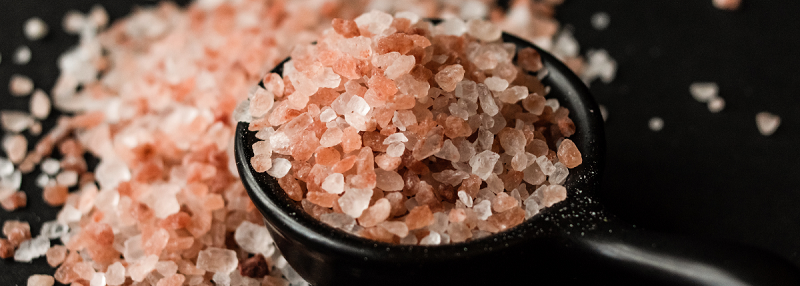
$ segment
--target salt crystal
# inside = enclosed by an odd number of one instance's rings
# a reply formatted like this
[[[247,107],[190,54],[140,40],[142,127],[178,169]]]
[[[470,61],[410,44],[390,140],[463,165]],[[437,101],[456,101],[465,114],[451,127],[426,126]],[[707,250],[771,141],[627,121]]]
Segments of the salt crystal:
[[[73,34],[78,34],[82,30],[86,22],[86,20],[83,15],[80,11],[70,10],[65,15],[62,22],[63,29],[68,33]]]
[[[48,32],[48,27],[46,23],[41,19],[37,17],[29,18],[25,23],[24,30],[25,35],[27,39],[33,41],[38,40],[46,36]]]
[[[610,17],[608,13],[604,12],[598,12],[594,14],[591,17],[590,21],[592,26],[597,30],[604,30],[609,26],[610,22]]]
[[[197,262],[197,268],[212,272],[228,274],[238,266],[238,260],[235,251],[227,249],[212,247],[210,247],[198,253]]]
[[[612,82],[616,74],[617,64],[615,60],[613,60],[606,50],[601,49],[599,50],[591,50],[587,52],[587,60],[588,64],[583,72],[582,76],[581,76],[584,82],[589,83],[598,78],[604,83],[608,83]]]
[[[346,214],[342,213],[331,213],[327,214],[324,214],[320,216],[319,220],[335,228],[341,229],[348,232],[352,230],[356,223],[355,218]]]
[[[24,241],[19,246],[14,255],[14,260],[18,262],[30,262],[34,259],[39,257],[44,256],[50,247],[50,240],[49,238],[41,236],[36,237],[36,238]]]
[[[493,23],[485,20],[479,19],[472,19],[467,22],[467,31],[469,35],[478,39],[485,42],[490,42],[499,40],[502,34],[502,30],[497,26]]]
[[[454,162],[458,162],[461,158],[460,152],[458,148],[454,145],[450,139],[446,139],[443,144],[441,150],[433,156]]]
[[[320,147],[331,147],[340,144],[342,140],[343,133],[341,129],[337,128],[329,128],[323,134],[320,139]]]
[[[474,205],[473,209],[480,220],[486,220],[492,215],[491,206],[491,202],[488,200],[484,200]]]
[[[37,88],[33,93],[29,105],[31,114],[38,119],[45,119],[49,116],[51,109],[51,102],[49,98],[45,92]]]
[[[4,130],[10,131],[14,133],[19,133],[31,126],[34,122],[33,118],[28,114],[23,112],[10,110],[4,110],[0,115],[0,121],[2,121],[2,125]]]
[[[404,183],[403,179],[397,172],[393,171],[388,171],[380,169],[375,169],[376,179],[376,186],[382,190],[387,191],[399,191],[403,189]]]
[[[338,116],[335,111],[331,108],[323,108],[321,112],[319,117],[321,122],[330,122],[336,118]]]
[[[225,273],[221,272],[216,272],[218,273],[214,273],[212,277],[212,281],[214,281],[215,285],[220,286],[231,286],[231,279],[230,275],[226,272]]]
[[[741,4],[741,0],[713,0],[712,2],[713,4],[717,9],[733,11],[731,10],[737,10]]]
[[[22,65],[26,64],[31,60],[32,54],[30,49],[26,46],[21,46],[16,49],[14,56],[14,60],[13,58],[15,64]]]
[[[462,98],[471,102],[477,102],[478,98],[478,93],[477,86],[475,82],[470,80],[463,80],[457,84],[454,93],[457,98]]]
[[[539,213],[540,209],[540,207],[535,201],[531,195],[529,199],[525,200],[525,218],[528,219],[534,216]]]
[[[69,187],[75,186],[78,182],[78,173],[72,170],[66,170],[59,173],[56,177],[56,182],[57,184]]]
[[[443,91],[451,92],[455,90],[457,84],[463,79],[465,72],[464,68],[459,64],[456,64],[447,66],[442,69],[435,75],[435,79],[438,84]]]
[[[353,96],[349,101],[347,104],[347,110],[363,116],[365,116],[369,113],[370,109],[371,109],[369,105],[364,99],[364,98],[357,96]]]
[[[490,89],[488,90],[496,91],[498,92],[506,90],[507,87],[508,89],[509,83],[504,79],[500,78],[496,76],[492,76],[492,77],[487,78],[484,80],[484,84]]]
[[[478,97],[480,100],[480,105],[483,111],[491,116],[493,116],[499,113],[499,108],[494,100],[494,98],[488,88],[485,84],[478,84],[476,90],[477,88]]]
[[[419,244],[422,245],[439,245],[441,242],[441,237],[439,233],[431,231],[426,237],[425,237],[420,240]]]
[[[387,137],[383,142],[384,145],[390,145],[394,143],[401,142],[408,142],[408,138],[402,133],[394,133],[394,134],[387,136]]]
[[[446,19],[436,26],[434,31],[438,34],[456,36],[460,36],[467,32],[467,25],[464,21],[456,17]]]
[[[4,137],[2,142],[3,148],[10,161],[17,163],[21,163],[27,153],[27,147],[28,143],[26,138],[24,136],[17,134],[13,135],[7,135]]]
[[[56,175],[58,172],[60,168],[60,163],[58,160],[51,158],[45,158],[41,163],[40,167],[43,173],[47,174],[48,175]]]
[[[379,222],[378,226],[399,237],[405,237],[407,236],[409,231],[407,226],[405,223],[398,221],[384,221],[380,223]]]
[[[90,286],[104,286],[108,283],[106,283],[106,279],[104,273],[94,273],[91,280],[90,281]]]
[[[491,151],[487,150],[476,155],[470,159],[469,163],[472,168],[472,173],[479,176],[482,179],[486,180],[492,172],[495,164],[499,159],[500,155]]]
[[[566,198],[567,194],[565,187],[560,185],[550,185],[548,186],[543,186],[538,189],[534,192],[534,196],[538,197],[540,206],[546,207],[550,207],[554,204],[562,201]]]
[[[11,161],[6,158],[0,157],[0,177],[5,177],[11,175],[14,171],[15,170],[14,165]]]
[[[329,193],[337,194],[341,194],[344,190],[344,176],[340,173],[332,173],[326,177],[321,186],[322,189]]]
[[[552,49],[551,48],[552,53],[558,57],[565,58],[573,58],[579,55],[580,48],[578,43],[572,34],[572,31],[568,29],[564,29],[555,37]]]
[[[344,195],[339,198],[338,203],[344,213],[354,218],[359,217],[365,209],[369,208],[370,199],[373,194],[373,190],[367,189],[348,188],[345,192]]]
[[[394,61],[386,68],[384,73],[387,78],[394,80],[405,74],[409,73],[415,65],[416,63],[414,56],[408,56],[402,55],[404,56],[400,56]]]
[[[545,105],[546,106],[550,107],[553,111],[557,110],[560,106],[559,100],[555,98],[551,98],[546,100]]]
[[[55,239],[60,237],[68,233],[70,229],[68,225],[59,222],[54,220],[55,221],[49,221],[42,224],[40,231],[40,235],[48,238],[49,239]]]
[[[102,5],[96,4],[90,10],[88,16],[88,20],[98,28],[105,27],[109,21],[109,17],[106,11]]]
[[[250,253],[254,253],[255,254],[268,252],[272,246],[272,239],[266,227],[254,224],[248,221],[244,221],[235,229],[234,238],[238,245],[244,250]]]
[[[27,286],[50,286],[54,285],[55,280],[52,276],[48,275],[35,274],[30,276],[27,281]]]
[[[769,136],[773,134],[781,124],[781,118],[777,115],[764,111],[765,112],[760,112],[755,116],[757,127],[760,133],[765,136]]]
[[[157,261],[155,268],[158,273],[165,277],[171,276],[172,275],[176,273],[178,269],[178,265],[175,262],[171,261],[159,261],[158,263]]]
[[[696,101],[704,103],[708,102],[718,96],[719,88],[717,84],[713,82],[695,82],[690,85],[689,89],[692,96]]]
[[[276,178],[282,178],[288,173],[292,166],[291,164],[292,163],[287,160],[283,158],[275,158],[272,163],[272,167],[267,171],[268,174]]]
[[[652,117],[648,122],[648,126],[650,130],[657,132],[662,130],[664,126],[664,121],[662,118],[658,117]]]
[[[388,199],[382,198],[375,202],[372,206],[365,210],[358,219],[359,224],[364,227],[372,227],[380,223],[385,221],[390,215],[391,211],[391,205]]]
[[[468,207],[472,207],[473,205],[473,198],[468,194],[464,191],[458,191],[458,195],[459,199],[464,205]]]
[[[129,181],[131,178],[131,173],[127,165],[122,161],[118,159],[103,159],[98,165],[95,172],[96,179],[102,189],[110,189],[115,188],[120,182]]]
[[[399,143],[394,143],[387,147],[387,155],[391,157],[395,157],[396,158],[401,156],[405,150],[406,148],[405,144],[398,142]]]
[[[115,262],[107,268],[106,273],[105,271],[106,283],[108,285],[115,286],[123,284],[125,281],[125,269],[123,265],[119,262]]]
[[[554,164],[554,169],[553,173],[549,176],[549,182],[552,184],[563,184],[567,177],[569,173],[569,171],[567,167],[563,164],[560,162],[558,162]]]
[[[384,31],[390,27],[393,20],[392,16],[384,12],[374,10],[367,13],[361,15],[354,20],[360,28],[363,28],[375,35],[381,35]]]
[[[723,110],[725,106],[725,100],[720,97],[716,97],[709,100],[707,105],[710,112],[715,113],[717,113]]]
[[[469,174],[465,172],[456,170],[444,170],[441,172],[432,174],[432,177],[436,180],[444,184],[455,186],[459,185],[464,179],[469,178]]]

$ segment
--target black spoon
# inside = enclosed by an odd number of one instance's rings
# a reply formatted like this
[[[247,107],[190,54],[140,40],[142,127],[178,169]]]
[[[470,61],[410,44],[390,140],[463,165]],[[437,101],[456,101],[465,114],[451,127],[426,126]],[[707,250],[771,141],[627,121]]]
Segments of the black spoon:
[[[598,108],[586,86],[565,65],[548,53],[526,41],[505,33],[502,41],[516,44],[518,49],[529,47],[538,50],[549,73],[542,81],[551,88],[549,96],[568,108],[578,131],[571,137],[583,155],[583,164],[571,170],[565,185],[568,190],[568,198],[510,230],[466,243],[434,246],[414,246],[390,244],[364,239],[333,228],[308,215],[297,203],[288,198],[275,179],[265,173],[256,173],[249,163],[253,153],[251,146],[258,140],[245,123],[238,123],[235,141],[235,153],[238,170],[249,195],[264,217],[268,229],[287,261],[301,276],[314,285],[494,285],[573,284],[606,285],[610,284],[667,285],[800,285],[800,271],[787,261],[763,250],[738,244],[648,233],[618,221],[615,217],[604,212],[602,204],[595,199],[604,167],[605,143],[603,124]],[[282,62],[272,72],[282,74]]]

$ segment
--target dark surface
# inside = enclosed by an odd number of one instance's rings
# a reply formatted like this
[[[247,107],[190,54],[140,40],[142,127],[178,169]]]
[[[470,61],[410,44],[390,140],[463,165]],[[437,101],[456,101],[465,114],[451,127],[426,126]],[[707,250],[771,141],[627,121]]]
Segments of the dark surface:
[[[606,125],[608,153],[602,201],[623,219],[652,230],[734,241],[757,246],[787,258],[800,266],[800,213],[796,206],[800,205],[800,180],[796,146],[800,145],[797,110],[800,99],[800,58],[794,55],[800,46],[800,2],[792,0],[745,1],[742,11],[728,12],[714,9],[709,1],[569,0],[557,11],[560,22],[575,26],[575,34],[585,51],[591,48],[604,48],[621,64],[617,79],[613,84],[594,83],[591,88],[599,103],[608,106],[611,115]],[[27,109],[27,98],[12,98],[5,87],[12,73],[31,75],[37,86],[49,91],[58,73],[55,63],[57,56],[75,43],[77,38],[65,34],[60,28],[61,16],[70,8],[86,12],[96,1],[2,1],[0,37],[0,109]],[[0,212],[0,221],[19,219],[30,221],[35,236],[41,223],[54,218],[57,210],[43,205],[39,189],[32,183],[36,173],[26,176],[23,186],[28,195],[28,207],[15,213]],[[704,105],[691,99],[687,86],[694,81],[717,81],[728,105],[720,114],[710,114]],[[24,285],[28,274],[53,272],[42,258],[29,265],[0,260],[0,280],[2,285]],[[31,16],[41,17],[49,24],[51,32],[44,40],[29,43],[22,35],[22,23]],[[763,109],[782,116],[782,125],[772,137],[761,137],[755,126],[754,115]],[[154,1],[109,0],[101,1],[114,19],[129,13],[133,3],[150,3]],[[32,62],[24,66],[16,66],[10,61],[15,48],[24,43],[34,52]],[[611,17],[611,24],[605,32],[591,29],[589,18],[596,11],[607,11]],[[653,116],[664,117],[666,128],[657,134],[647,129],[647,120]],[[45,126],[53,126],[55,116],[51,115]]]

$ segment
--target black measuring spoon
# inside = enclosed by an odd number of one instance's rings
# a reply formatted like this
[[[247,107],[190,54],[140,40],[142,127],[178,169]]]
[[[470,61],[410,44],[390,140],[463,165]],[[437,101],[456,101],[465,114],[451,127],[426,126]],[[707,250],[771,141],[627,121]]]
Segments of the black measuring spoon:
[[[604,166],[605,142],[603,123],[598,107],[585,84],[556,58],[528,42],[503,32],[502,41],[515,44],[518,49],[529,47],[538,50],[548,74],[541,81],[551,88],[548,98],[557,98],[562,106],[568,107],[577,132],[571,137],[583,155],[583,164],[571,170],[565,185],[569,193],[566,200],[544,210],[536,216],[509,230],[465,243],[431,246],[415,246],[391,244],[364,239],[333,228],[308,215],[297,203],[288,198],[275,179],[267,174],[255,172],[249,163],[253,153],[251,146],[258,140],[246,123],[239,122],[235,137],[235,154],[238,170],[250,197],[264,217],[267,228],[287,261],[299,274],[313,285],[515,285],[581,284],[586,285],[800,285],[800,271],[786,260],[760,249],[733,243],[651,233],[633,227],[608,214],[596,198]],[[282,75],[282,62],[272,71]]]

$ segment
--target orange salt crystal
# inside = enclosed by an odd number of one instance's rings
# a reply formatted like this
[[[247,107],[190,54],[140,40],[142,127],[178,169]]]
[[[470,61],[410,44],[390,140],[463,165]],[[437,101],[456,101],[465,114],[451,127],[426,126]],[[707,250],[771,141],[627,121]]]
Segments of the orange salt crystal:
[[[182,286],[185,280],[185,276],[181,274],[173,274],[173,275],[163,278],[157,282],[156,286]]]
[[[433,214],[430,209],[427,205],[420,205],[411,210],[408,215],[405,216],[405,222],[409,230],[413,230],[422,228],[427,226],[433,223],[434,219]]]
[[[310,202],[323,207],[330,208],[334,206],[339,198],[338,194],[333,194],[325,192],[307,192],[307,198]]]
[[[396,33],[379,39],[377,45],[377,52],[380,54],[385,54],[391,52],[397,52],[404,55],[411,51],[414,46],[413,38],[405,34],[400,33]]]
[[[530,47],[527,47],[522,49],[517,52],[517,65],[525,71],[532,72],[536,72],[540,70],[543,66],[541,59],[541,55],[534,49]]]
[[[463,222],[466,218],[466,212],[462,209],[455,208],[450,211],[448,215],[448,220],[452,223],[456,223]]]
[[[362,144],[361,137],[356,129],[351,126],[343,129],[342,141],[341,145],[345,154],[360,149]]]
[[[30,228],[28,222],[13,220],[8,220],[4,222],[2,230],[3,234],[5,235],[9,242],[16,246],[25,241],[31,239],[31,235]]]
[[[402,159],[399,157],[391,157],[385,154],[382,154],[375,157],[375,161],[379,168],[384,169],[382,170],[390,171],[394,170],[398,168],[402,162]]]
[[[183,212],[178,212],[168,216],[159,222],[159,226],[166,229],[174,230],[184,228],[191,223],[191,217],[187,213]]]
[[[48,205],[53,206],[61,206],[66,202],[68,194],[68,189],[67,187],[55,184],[56,185],[49,185],[45,187],[42,195],[43,199]]]
[[[582,163],[582,157],[580,152],[575,144],[572,140],[568,139],[564,139],[559,146],[557,154],[559,161],[563,163],[567,168],[574,168],[578,166]]]
[[[500,231],[508,229],[520,224],[524,221],[525,217],[525,211],[520,207],[516,206],[508,210],[500,213],[496,213],[489,217],[487,221],[495,225]]]
[[[270,156],[265,154],[260,154],[262,155],[256,155],[251,158],[250,161],[251,166],[253,167],[256,172],[265,172],[271,168],[272,166],[272,160]]]
[[[102,123],[105,119],[105,113],[101,111],[92,111],[94,112],[89,112],[79,115],[75,116],[70,119],[70,123],[72,127],[77,128],[82,128],[86,129],[94,127]]]
[[[384,228],[380,227],[371,227],[361,230],[358,234],[362,237],[378,241],[390,243],[394,243],[395,235],[390,232]]]
[[[368,85],[370,89],[374,90],[379,98],[385,101],[397,93],[398,89],[394,81],[382,75],[382,73],[375,73],[368,81]]]
[[[315,159],[317,164],[321,164],[327,166],[333,166],[340,161],[341,155],[339,151],[332,147],[327,147],[323,148],[319,148],[315,155]]]
[[[17,191],[5,199],[0,202],[0,206],[5,210],[10,212],[26,206],[27,204],[27,196],[25,192],[21,191]]]
[[[0,238],[0,259],[5,259],[13,257],[15,252],[15,245],[9,241],[10,240]]]
[[[303,199],[303,191],[301,187],[295,178],[291,174],[287,174],[287,175],[277,180],[280,186],[287,194],[292,200],[299,201]]]
[[[404,214],[408,211],[405,206],[406,198],[402,193],[396,192],[390,192],[384,196],[389,201],[391,208],[390,217],[396,217]]]
[[[470,174],[470,177],[463,180],[457,191],[464,191],[472,197],[476,197],[480,190],[480,186],[483,181],[478,176],[474,174]]]
[[[518,206],[518,202],[515,198],[510,196],[506,192],[499,193],[492,201],[491,204],[492,209],[497,213],[501,213],[511,209]]]
[[[391,204],[387,198],[381,198],[376,201],[372,206],[365,210],[362,214],[358,219],[359,224],[365,227],[370,227],[375,226],[380,223],[386,220],[389,216],[391,212]],[[379,192],[373,192],[376,193],[381,193]]]
[[[65,259],[67,255],[67,248],[62,245],[53,245],[46,253],[46,257],[48,264],[52,267],[56,267],[62,263]]]
[[[355,37],[360,35],[358,27],[355,21],[337,18],[332,20],[332,26],[335,32],[345,37],[346,38],[350,38]]]

